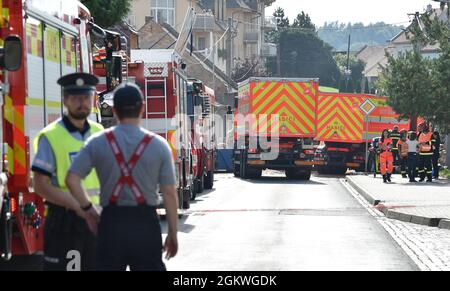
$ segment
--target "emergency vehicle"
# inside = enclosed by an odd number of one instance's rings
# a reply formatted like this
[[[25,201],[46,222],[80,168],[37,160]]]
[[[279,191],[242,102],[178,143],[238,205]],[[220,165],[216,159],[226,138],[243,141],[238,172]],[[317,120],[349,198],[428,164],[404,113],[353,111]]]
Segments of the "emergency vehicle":
[[[195,144],[192,139],[190,121],[188,115],[188,80],[184,71],[186,65],[182,61],[181,57],[173,49],[152,49],[148,50],[131,50],[131,64],[137,64],[127,73],[133,78],[144,94],[145,110],[142,125],[146,129],[166,138],[172,149],[178,181],[179,205],[180,209],[190,209],[190,200],[195,196],[196,176],[194,172],[198,165],[198,152]]]
[[[0,0],[0,45],[6,44],[9,37],[15,36],[22,46],[14,52],[20,54],[21,64],[17,71],[12,72],[2,71],[1,79],[3,91],[1,116],[2,130],[1,142],[3,143],[2,168],[3,174],[8,177],[7,192],[4,197],[0,225],[0,259],[8,260],[17,255],[32,255],[43,250],[43,232],[42,228],[45,209],[43,201],[34,191],[31,184],[31,164],[35,154],[32,148],[33,140],[41,129],[63,115],[62,92],[57,80],[64,75],[75,72],[85,72],[92,73],[92,58],[90,38],[90,32],[102,33],[91,21],[89,10],[77,0],[25,0],[21,1],[11,0]],[[97,120],[96,112],[91,116]],[[12,53],[9,48],[6,53]]]
[[[238,107],[236,111],[236,116],[241,116],[249,121],[248,127],[237,120],[235,139],[234,168],[235,176],[243,178],[260,178],[264,169],[284,170],[288,179],[310,180],[314,155],[314,139],[316,135],[316,97],[318,90],[318,79],[290,79],[268,78],[251,78],[239,84],[238,97]],[[269,152],[279,152],[276,158],[266,158]],[[271,147],[262,147],[260,141],[265,139]],[[276,143],[272,141],[273,133],[277,134],[279,139]],[[279,117],[272,122],[271,116]],[[240,140],[244,143],[245,137],[245,144],[240,145]],[[251,141],[259,140],[257,144]]]
[[[209,190],[213,189],[215,167],[216,145],[214,130],[215,102],[214,90],[204,85],[202,81],[195,79],[189,79],[187,86],[187,113],[189,117],[191,125],[191,134],[194,145],[192,150],[197,152],[192,156],[198,160],[192,162],[193,166],[194,180],[193,200],[197,193],[202,193],[204,189]]]
[[[315,166],[320,174],[345,174],[349,168],[358,171],[365,171],[366,151],[366,143],[371,143],[374,138],[379,137],[384,129],[390,130],[395,126],[399,126],[400,130],[404,129],[409,130],[409,121],[400,119],[399,115],[395,113],[391,107],[387,105],[387,97],[362,94],[328,93],[318,92],[317,121],[317,134],[316,138],[320,143],[315,154]],[[369,116],[369,120],[367,121],[361,107],[366,100],[370,100],[376,107]]]

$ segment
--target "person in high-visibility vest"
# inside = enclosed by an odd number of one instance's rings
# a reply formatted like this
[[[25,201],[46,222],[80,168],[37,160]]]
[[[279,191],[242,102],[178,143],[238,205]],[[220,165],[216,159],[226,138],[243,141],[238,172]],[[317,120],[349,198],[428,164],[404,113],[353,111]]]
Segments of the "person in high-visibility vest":
[[[425,123],[423,126],[423,131],[420,135],[418,139],[419,143],[419,170],[420,182],[424,182],[426,177],[428,182],[432,182],[433,178],[432,176],[433,172],[432,167],[432,160],[434,152],[434,146],[432,141],[433,139],[433,134],[430,130],[429,125]]]
[[[380,157],[380,170],[383,177],[383,179],[384,183],[391,182],[391,177],[393,170],[393,162],[394,162],[392,153],[393,143],[392,139],[389,136],[389,132],[387,129],[383,131],[379,144],[381,150]]]
[[[63,87],[64,95],[64,105],[67,111],[62,118],[50,124],[41,131],[34,141],[34,145],[36,153],[32,167],[35,192],[44,198],[48,209],[45,221],[44,232],[44,270],[53,271],[80,270],[95,270],[95,255],[96,239],[84,219],[86,213],[70,193],[65,182],[66,175],[74,158],[91,135],[103,131],[103,126],[87,119],[91,112],[95,91],[95,87],[98,83],[98,78],[92,75],[84,73],[74,73],[60,78],[57,83]],[[96,174],[94,170],[82,182],[91,196],[92,203],[99,204],[99,192],[100,185]],[[76,261],[72,261],[75,257]]]
[[[401,170],[401,174],[403,178],[407,178],[407,169],[408,151],[407,136],[407,132],[406,130],[402,130],[400,134],[400,139],[397,144],[398,149],[400,166]]]
[[[166,260],[175,257],[178,251],[177,224],[177,183],[171,147],[164,138],[141,127],[141,117],[145,110],[144,97],[139,87],[133,84],[122,84],[114,92],[114,113],[120,124],[91,138],[73,161],[66,178],[67,185],[80,205],[89,207],[89,198],[83,189],[81,182],[94,168],[97,172],[101,186],[101,205],[103,209],[101,216],[92,207],[85,219],[90,227],[98,233],[97,271],[125,271],[128,265],[131,271],[165,271],[166,267],[162,259],[164,249],[166,253]],[[168,226],[166,241],[163,245],[157,209],[160,204],[159,192],[162,193]]]
[[[399,128],[398,126],[394,126],[392,131],[390,133],[390,138],[391,138],[393,143],[392,146],[392,153],[394,161],[394,165],[397,166],[399,165],[400,159],[399,153],[398,142],[399,142],[401,137],[401,133],[399,132]]]

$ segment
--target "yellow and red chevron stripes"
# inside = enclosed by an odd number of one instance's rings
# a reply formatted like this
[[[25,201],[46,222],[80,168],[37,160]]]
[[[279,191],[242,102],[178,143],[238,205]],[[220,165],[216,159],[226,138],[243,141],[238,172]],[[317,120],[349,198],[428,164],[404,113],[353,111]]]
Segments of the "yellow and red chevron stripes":
[[[5,96],[4,119],[5,124],[4,125],[5,130],[4,135],[5,141],[7,141],[8,147],[8,157],[10,158],[9,165],[9,172],[13,175],[23,175],[27,174],[27,156],[26,151],[27,143],[25,139],[25,134],[23,133],[24,127],[24,106],[13,106],[13,102],[10,96]]]
[[[259,133],[264,133],[271,130],[279,130],[280,136],[314,135],[316,128],[315,124],[316,112],[316,100],[315,96],[317,92],[316,84],[312,82],[305,83],[299,82],[278,82],[272,81],[266,82],[263,81],[259,82],[253,82],[250,87],[252,99],[251,104],[251,112],[255,114],[258,122],[253,125],[253,130],[258,130]],[[271,115],[277,115],[279,119],[279,124],[271,124]],[[267,116],[267,118],[262,117]]]
[[[318,99],[318,122],[317,139],[325,141],[358,142],[359,142],[363,139],[364,121],[364,117],[362,112],[359,107],[364,100],[362,96],[352,95],[330,94],[320,93]]]

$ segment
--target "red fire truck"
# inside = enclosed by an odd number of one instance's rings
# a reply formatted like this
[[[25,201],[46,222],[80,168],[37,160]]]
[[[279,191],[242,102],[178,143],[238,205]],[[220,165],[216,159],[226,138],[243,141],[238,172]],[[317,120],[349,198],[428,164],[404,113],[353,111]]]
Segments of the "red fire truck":
[[[193,161],[193,165],[197,165],[193,169],[195,180],[194,184],[195,188],[192,199],[195,199],[196,193],[202,193],[204,189],[209,190],[213,188],[214,180],[216,145],[214,131],[215,105],[215,100],[214,91],[210,88],[204,85],[202,81],[195,79],[189,79],[187,89],[187,113],[189,117],[191,125],[191,133],[195,146],[194,146],[196,153],[192,156],[197,158],[197,161]]]
[[[49,1],[35,0],[0,0],[0,46],[5,45],[6,61],[10,53],[19,55],[21,66],[12,72],[7,72],[9,62],[5,61],[0,78],[2,90],[1,124],[2,126],[0,139],[4,149],[2,157],[2,176],[8,178],[7,192],[3,194],[0,221],[0,255],[2,260],[9,260],[14,256],[37,254],[43,249],[43,236],[42,227],[45,207],[41,198],[34,193],[31,183],[30,165],[35,155],[31,146],[33,140],[41,129],[51,122],[61,117],[63,110],[61,87],[55,82],[63,75],[75,72],[92,72],[92,59],[90,37],[90,32],[102,32],[99,28],[92,23],[88,9],[77,0],[53,0],[50,6]],[[11,49],[11,39],[14,40],[14,49]],[[92,117],[96,119],[95,111]]]
[[[175,51],[170,49],[154,49],[150,50],[131,50],[129,70],[128,74],[141,89],[144,95],[146,110],[143,120],[143,127],[167,139],[172,149],[177,172],[180,209],[190,209],[190,199],[196,196],[195,178],[194,170],[198,165],[198,151],[192,137],[189,123],[187,98],[188,90],[188,81],[184,71],[185,65]]]

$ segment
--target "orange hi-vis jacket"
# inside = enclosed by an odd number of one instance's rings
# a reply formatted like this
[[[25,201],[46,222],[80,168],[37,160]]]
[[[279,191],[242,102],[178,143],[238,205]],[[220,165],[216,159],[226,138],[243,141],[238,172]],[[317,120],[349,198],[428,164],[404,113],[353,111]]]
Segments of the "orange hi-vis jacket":
[[[393,140],[390,138],[386,138],[383,143],[380,139],[379,145],[382,151],[392,151],[393,144]]]
[[[431,132],[426,133],[422,132],[419,137],[420,156],[421,155],[433,155],[432,141],[433,135]]]
[[[404,141],[400,139],[397,144],[398,149],[399,147],[399,152],[401,157],[407,157],[408,155],[409,148],[408,144]]]

